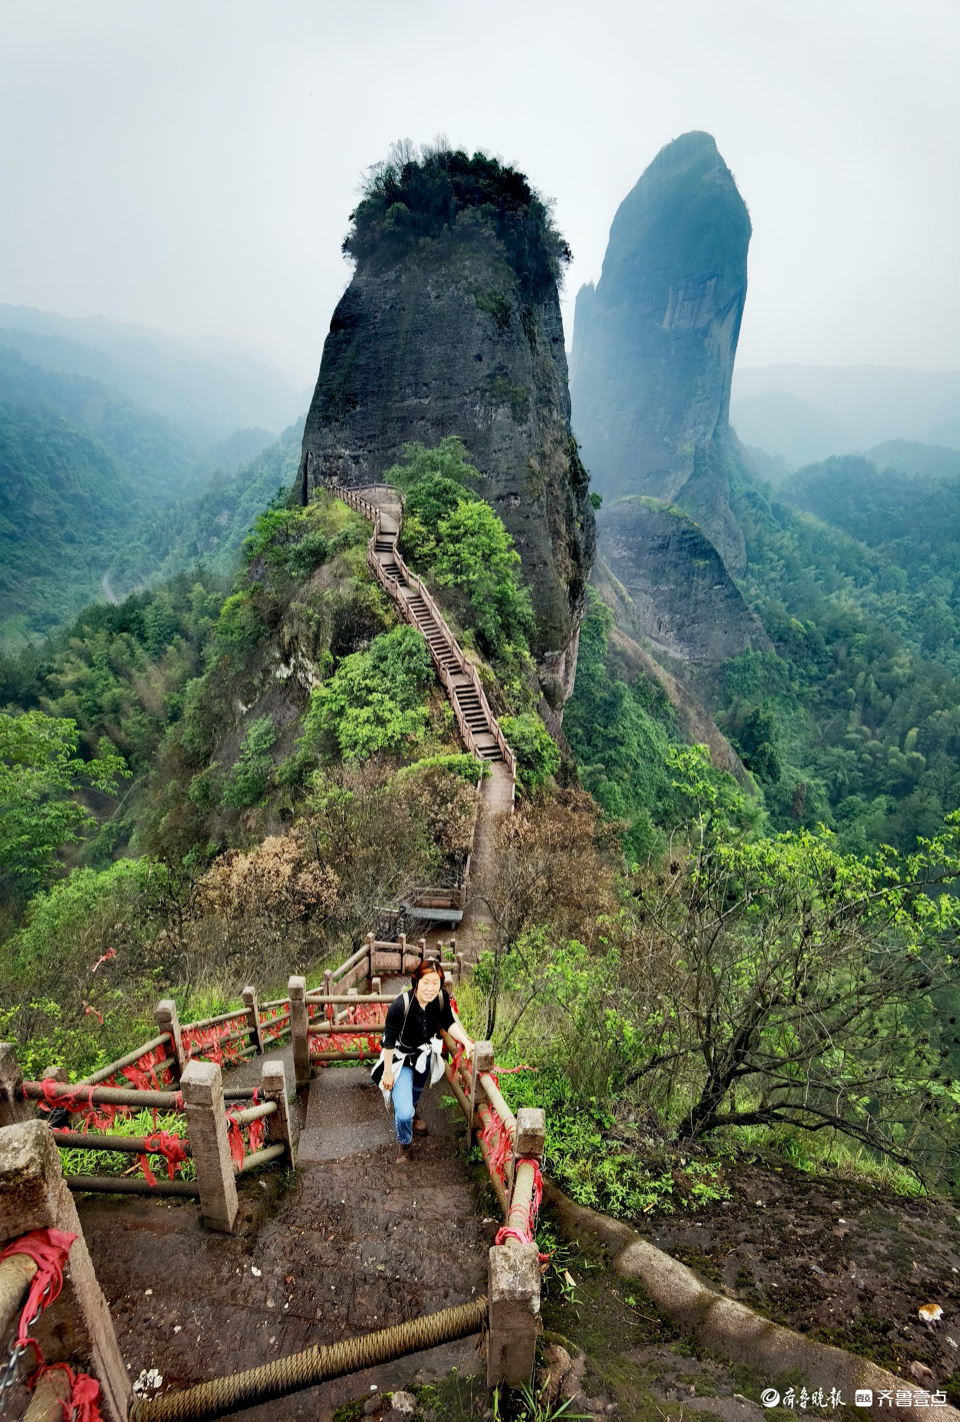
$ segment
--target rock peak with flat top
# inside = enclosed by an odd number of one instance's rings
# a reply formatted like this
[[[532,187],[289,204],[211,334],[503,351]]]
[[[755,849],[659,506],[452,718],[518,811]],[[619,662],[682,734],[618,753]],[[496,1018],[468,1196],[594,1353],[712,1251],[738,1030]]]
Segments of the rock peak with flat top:
[[[537,619],[533,649],[546,697],[557,709],[573,687],[578,631],[594,549],[594,523],[587,476],[571,434],[568,382],[557,280],[569,250],[553,226],[549,210],[520,173],[484,156],[447,151],[400,152],[377,168],[355,213],[344,248],[356,261],[356,273],[334,313],[305,430],[299,476],[302,497],[314,487],[336,480],[353,487],[378,481],[412,440],[434,447],[445,436],[458,435],[481,476],[476,490],[501,517],[517,548]]]

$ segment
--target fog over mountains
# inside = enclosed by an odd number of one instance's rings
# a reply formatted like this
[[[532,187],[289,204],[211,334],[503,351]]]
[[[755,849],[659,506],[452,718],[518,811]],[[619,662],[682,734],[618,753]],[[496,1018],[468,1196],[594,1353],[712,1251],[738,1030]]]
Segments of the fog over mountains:
[[[822,367],[797,364],[735,369],[730,418],[742,442],[783,458],[792,469],[839,453],[865,452],[893,440],[908,440],[960,450],[960,371],[936,372],[879,366]]]

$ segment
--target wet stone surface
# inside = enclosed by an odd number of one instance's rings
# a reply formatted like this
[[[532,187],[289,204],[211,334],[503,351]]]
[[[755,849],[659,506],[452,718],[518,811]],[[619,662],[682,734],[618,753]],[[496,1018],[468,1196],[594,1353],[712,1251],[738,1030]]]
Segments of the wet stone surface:
[[[134,1379],[151,1368],[162,1376],[161,1392],[236,1372],[320,1344],[336,1342],[463,1302],[486,1289],[486,1254],[495,1226],[481,1224],[472,1170],[458,1148],[463,1126],[439,1104],[443,1082],[425,1099],[424,1112],[431,1133],[416,1143],[410,1166],[395,1167],[391,1121],[365,1068],[329,1068],[313,1083],[308,1111],[320,1159],[305,1160],[291,1178],[268,1172],[241,1183],[242,1234],[222,1237],[204,1228],[192,1203],[78,1196],[82,1222],[98,1276],[113,1312],[122,1353]],[[249,1420],[324,1418],[347,1397],[446,1374],[453,1365],[477,1370],[476,1339],[469,1339],[238,1414]],[[302,1129],[305,1102],[294,1108],[297,1130]]]

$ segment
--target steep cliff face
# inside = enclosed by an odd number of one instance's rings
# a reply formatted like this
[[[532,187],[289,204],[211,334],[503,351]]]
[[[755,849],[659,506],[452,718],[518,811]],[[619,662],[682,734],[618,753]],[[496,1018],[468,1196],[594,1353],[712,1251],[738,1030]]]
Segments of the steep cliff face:
[[[748,649],[770,649],[770,640],[744,601],[712,543],[706,539],[697,524],[677,508],[640,496],[631,496],[604,507],[598,521],[603,563],[620,589],[620,599],[611,603],[618,621],[627,632],[647,637],[655,654],[708,668]]]
[[[606,496],[647,495],[679,505],[695,519],[733,573],[743,570],[744,540],[727,504],[729,473],[738,456],[728,425],[731,379],[746,291],[746,259],[752,226],[732,176],[710,135],[693,131],[663,148],[621,205],[613,221],[599,284],[581,289],[576,306],[572,364],[574,426],[595,487]]]
[[[489,190],[475,203],[458,191],[439,232],[423,219],[414,240],[396,236],[397,225],[419,221],[413,178],[423,163],[397,170],[398,202],[388,204],[384,221],[362,242],[348,237],[348,248],[358,257],[356,274],[334,313],[305,430],[299,478],[305,497],[313,486],[336,479],[354,487],[376,479],[400,457],[403,443],[416,440],[432,446],[446,435],[459,435],[482,478],[476,491],[493,506],[515,541],[538,619],[534,650],[544,687],[556,705],[572,690],[577,634],[594,547],[594,524],[587,477],[570,432],[570,406],[556,276],[548,262],[525,256],[537,236],[522,228],[526,246],[487,218]],[[516,204],[525,223],[522,189]]]

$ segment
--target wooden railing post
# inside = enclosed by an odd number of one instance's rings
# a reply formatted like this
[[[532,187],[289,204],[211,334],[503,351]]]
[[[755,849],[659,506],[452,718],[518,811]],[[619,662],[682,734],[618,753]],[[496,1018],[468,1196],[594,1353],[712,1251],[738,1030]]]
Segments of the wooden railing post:
[[[183,1046],[180,1026],[176,1004],[172,998],[159,1001],[155,1010],[155,1020],[158,1032],[168,1034],[168,1044],[167,1055],[172,1059],[171,1074],[175,1080],[180,1080],[186,1064],[186,1058]]]
[[[129,1378],[120,1351],[108,1305],[97,1281],[73,1199],[64,1180],[58,1148],[46,1123],[34,1119],[0,1129],[0,1249],[35,1229],[53,1228],[76,1236],[70,1248],[61,1294],[32,1330],[47,1363],[71,1360],[98,1380],[101,1390],[98,1402],[105,1422],[125,1422],[132,1397]],[[35,1367],[31,1353],[24,1358],[30,1372]]]
[[[399,948],[399,964],[398,971],[401,976],[405,973],[405,966],[407,945],[405,933],[400,933],[397,940]]]
[[[282,1143],[286,1149],[286,1165],[291,1168],[295,1165],[295,1157],[290,1125],[284,1065],[282,1061],[265,1061],[262,1070],[262,1094],[265,1101],[275,1101],[277,1105],[277,1112],[265,1118],[266,1124],[266,1138],[268,1144]]]
[[[368,951],[368,967],[367,976],[368,980],[372,980],[375,970],[375,935],[371,932],[366,935],[366,940]]]
[[[423,962],[426,956],[426,937],[421,937],[418,941],[418,946],[420,962]]]
[[[35,1114],[29,1103],[20,1097],[20,1089],[23,1079],[23,1075],[17,1060],[15,1045],[11,1043],[0,1043],[0,1127],[10,1126],[31,1120]]]
[[[239,1207],[236,1188],[234,1167],[229,1148],[225,1113],[221,1070],[218,1064],[204,1061],[191,1061],[184,1070],[181,1085],[190,1143],[200,1195],[201,1213],[208,1226],[222,1232],[232,1232]]]
[[[489,1041],[475,1042],[470,1064],[471,1068],[469,1103],[469,1114],[467,1126],[467,1151],[472,1147],[474,1134],[478,1127],[477,1105],[480,1088],[479,1077],[483,1074],[494,1070],[495,1060],[493,1044]]]
[[[243,989],[242,1000],[247,1013],[250,1045],[254,1047],[258,1055],[263,1055],[263,1042],[256,991],[252,985],[248,985]]]
[[[536,1343],[540,1328],[540,1277],[537,1246],[509,1240],[500,1245],[495,1245],[489,1250],[488,1288],[487,1384],[491,1388],[501,1385],[520,1387],[529,1383],[534,1364]]]
[[[288,983],[288,995],[290,1002],[290,1019],[295,1075],[295,1085],[297,1092],[310,1083],[312,1073],[309,1053],[308,1012],[305,996],[306,990],[305,978],[301,976],[291,976]],[[327,990],[326,974],[324,989]]]

